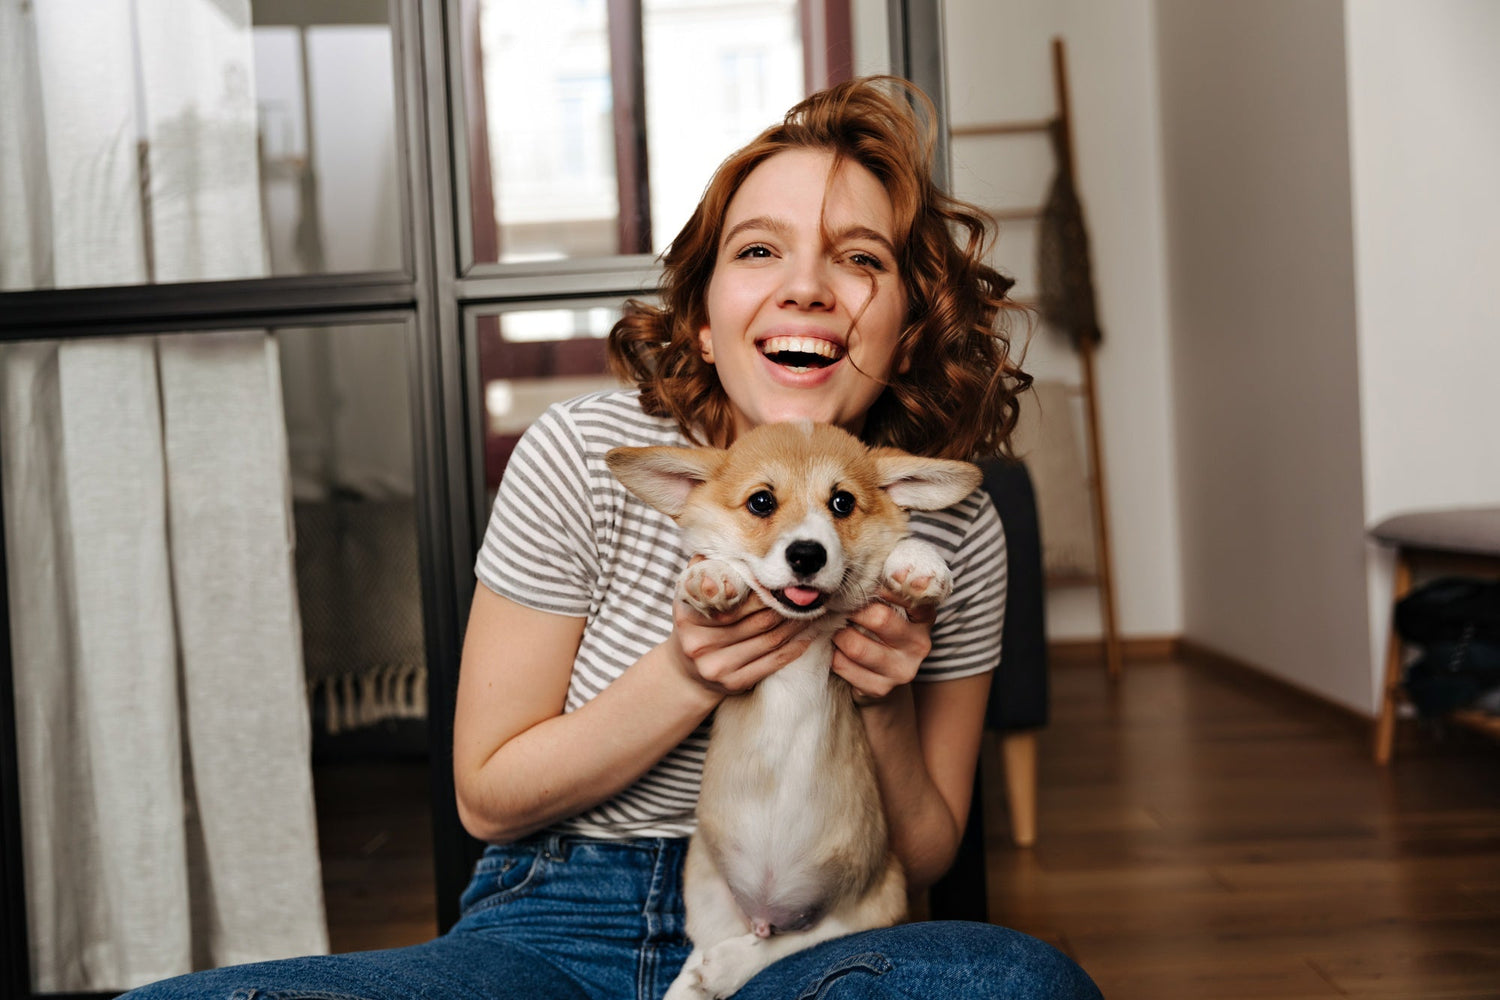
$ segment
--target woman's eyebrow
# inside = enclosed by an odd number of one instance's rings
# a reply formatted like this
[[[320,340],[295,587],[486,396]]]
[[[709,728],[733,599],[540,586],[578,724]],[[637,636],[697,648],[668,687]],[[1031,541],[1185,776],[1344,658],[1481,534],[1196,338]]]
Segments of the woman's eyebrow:
[[[865,226],[849,226],[833,234],[839,242],[851,240],[869,240],[881,244],[892,257],[896,256],[895,248],[891,240],[878,231]]]
[[[768,216],[757,216],[737,223],[725,233],[721,245],[726,245],[744,231],[753,230],[766,230],[775,235],[783,235],[791,230],[791,226],[783,220]]]

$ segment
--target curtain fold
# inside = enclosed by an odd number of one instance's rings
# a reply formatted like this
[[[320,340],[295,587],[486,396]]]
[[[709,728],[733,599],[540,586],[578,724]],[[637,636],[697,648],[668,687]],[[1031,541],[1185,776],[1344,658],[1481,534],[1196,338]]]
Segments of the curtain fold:
[[[310,739],[294,576],[287,450],[276,340],[263,330],[10,345],[0,348],[0,484],[3,490],[33,985],[41,992],[112,991],[201,967],[327,950],[309,762]],[[246,0],[155,0],[99,5],[86,0],[0,0],[0,277],[0,287],[76,286],[264,275],[249,8]],[[12,239],[14,220],[33,235]]]
[[[275,340],[254,331],[158,338],[164,423],[171,562],[191,772],[204,849],[203,885],[211,890],[210,953],[214,966],[327,949],[310,772],[310,730],[295,582],[288,462]]]

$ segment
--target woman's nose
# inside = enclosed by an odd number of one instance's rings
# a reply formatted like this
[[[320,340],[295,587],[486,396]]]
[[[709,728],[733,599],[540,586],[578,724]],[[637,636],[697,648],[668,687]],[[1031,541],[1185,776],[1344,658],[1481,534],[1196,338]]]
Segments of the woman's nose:
[[[779,298],[782,305],[807,310],[817,310],[833,308],[834,298],[828,270],[830,264],[819,255],[817,259],[805,257],[788,261]]]

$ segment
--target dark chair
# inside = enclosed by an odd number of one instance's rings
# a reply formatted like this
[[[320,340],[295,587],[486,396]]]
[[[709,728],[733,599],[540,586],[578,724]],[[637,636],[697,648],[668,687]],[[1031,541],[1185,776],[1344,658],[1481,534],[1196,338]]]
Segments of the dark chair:
[[[1036,838],[1036,734],[1048,719],[1048,670],[1040,532],[1035,497],[1029,473],[1022,462],[998,459],[983,463],[984,487],[994,502],[1004,528],[1008,557],[1007,611],[1003,630],[1001,660],[994,675],[986,716],[986,728],[999,734],[1013,841],[1019,846],[1030,846]],[[932,918],[988,921],[982,793],[986,784],[981,760],[966,830],[951,870],[929,890],[929,905]]]

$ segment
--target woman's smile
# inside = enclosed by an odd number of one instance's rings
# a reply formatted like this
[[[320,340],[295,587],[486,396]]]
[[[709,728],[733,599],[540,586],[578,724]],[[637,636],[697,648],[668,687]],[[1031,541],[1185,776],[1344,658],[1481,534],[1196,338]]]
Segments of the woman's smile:
[[[801,374],[811,370],[823,370],[840,361],[846,353],[841,344],[817,335],[775,334],[759,342],[762,354],[773,363],[793,373]]]

